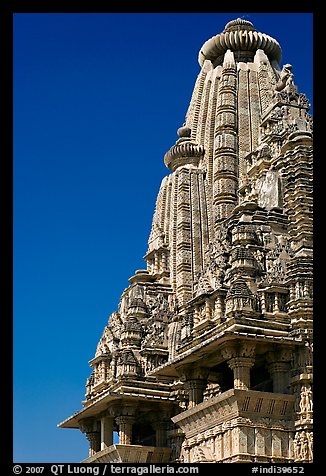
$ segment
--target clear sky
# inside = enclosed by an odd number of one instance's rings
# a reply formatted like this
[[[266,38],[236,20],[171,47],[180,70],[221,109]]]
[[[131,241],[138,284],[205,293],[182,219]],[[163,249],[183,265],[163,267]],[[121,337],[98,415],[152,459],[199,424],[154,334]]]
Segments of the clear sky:
[[[176,131],[183,123],[199,68],[197,58],[199,49],[206,40],[223,30],[227,22],[240,16],[252,22],[257,30],[269,34],[280,42],[283,53],[282,64],[292,63],[295,82],[312,103],[312,13],[258,13],[232,12],[228,13],[91,13],[87,14],[63,13],[16,13],[14,17],[14,331],[14,462],[79,462],[88,456],[88,441],[78,430],[59,429],[56,425],[81,408],[85,393],[85,382],[91,371],[88,362],[94,355],[96,347],[111,312],[116,311],[121,294],[135,270],[145,268],[145,255],[157,193],[162,179],[168,172],[163,163],[163,155],[177,141]]]

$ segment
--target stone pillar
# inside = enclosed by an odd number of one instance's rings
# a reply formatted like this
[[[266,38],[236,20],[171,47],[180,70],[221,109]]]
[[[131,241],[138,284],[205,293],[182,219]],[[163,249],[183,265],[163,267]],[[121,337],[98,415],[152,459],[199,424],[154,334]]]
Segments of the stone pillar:
[[[250,389],[250,368],[254,365],[255,361],[254,354],[255,356],[255,343],[248,341],[241,344],[231,344],[221,350],[222,356],[226,359],[229,366],[233,371],[234,377],[234,388],[237,389],[247,390]]]
[[[207,383],[207,381],[202,379],[190,379],[192,380],[187,380],[185,383],[185,388],[188,393],[189,398],[188,409],[192,408],[199,403],[203,402],[203,393],[206,387]]]
[[[189,399],[188,408],[191,408],[203,401],[203,394],[205,389],[207,385],[207,378],[209,370],[208,368],[194,366],[194,364],[187,364],[180,366],[177,370],[183,382],[184,380],[184,387]]]
[[[200,306],[196,305],[194,307],[194,326],[198,325],[200,321],[200,318],[199,307]]]
[[[167,447],[166,440],[167,422],[165,421],[157,421],[152,423],[152,425],[156,433],[156,446],[159,447]]]
[[[89,451],[89,456],[93,456],[96,453],[101,450],[101,442],[100,438],[101,436],[100,432],[99,423],[95,418],[91,417],[90,418],[80,419],[79,424],[80,432],[85,433],[86,437],[90,444]]]
[[[99,451],[100,451],[100,432],[87,432],[86,435],[86,437],[90,443],[89,454],[90,457],[94,455]]]
[[[131,445],[132,443],[132,426],[135,420],[135,417],[131,416],[120,416],[116,418],[116,421],[119,427],[119,444],[124,445]]]
[[[223,317],[222,304],[222,299],[221,295],[217,295],[215,303],[215,313],[214,318],[219,322],[220,322],[222,317]]]
[[[254,363],[254,358],[248,357],[234,357],[228,361],[229,367],[233,370],[234,376],[234,389],[248,390],[250,387],[250,370]]]
[[[101,450],[105,449],[113,444],[113,418],[109,416],[103,416],[101,419]]]
[[[206,298],[205,303],[205,313],[206,319],[211,319],[212,317],[212,304],[210,299],[208,298]]]
[[[290,383],[289,380],[290,363],[292,356],[292,350],[284,348],[282,349],[268,352],[266,357],[268,364],[268,369],[273,381],[273,392],[278,393],[289,393],[288,388]]]
[[[262,314],[265,314],[266,312],[266,305],[265,292],[263,292],[265,291],[261,292],[261,310]]]
[[[273,381],[273,392],[278,393],[288,393],[289,377],[289,363],[285,362],[274,362],[269,364],[269,371],[272,377]]]

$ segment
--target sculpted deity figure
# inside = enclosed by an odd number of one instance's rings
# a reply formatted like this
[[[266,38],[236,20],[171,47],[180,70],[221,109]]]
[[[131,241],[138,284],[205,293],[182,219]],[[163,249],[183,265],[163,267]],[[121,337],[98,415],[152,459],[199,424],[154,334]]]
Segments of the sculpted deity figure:
[[[294,457],[295,461],[299,460],[301,456],[301,438],[299,434],[300,433],[297,433],[294,440]]]
[[[297,433],[294,442],[294,452],[295,460],[303,461],[308,459],[308,443],[305,432],[301,431],[301,432]]]
[[[280,78],[275,87],[276,91],[281,91],[287,86],[291,86],[295,85],[293,80],[294,76],[292,72],[292,65],[290,64],[285,64],[280,74]]]
[[[258,192],[258,205],[269,210],[276,207],[280,206],[281,197],[280,182],[278,176],[276,172],[272,170],[268,170],[264,176],[257,180],[256,185],[256,189]]]
[[[303,432],[301,436],[301,459],[303,460],[307,460],[308,458],[308,443],[307,438],[305,433]]]
[[[309,385],[304,385],[301,392],[301,397],[299,405],[301,413],[306,415],[308,413],[312,412],[313,408],[313,404],[311,386]]]
[[[313,432],[309,432],[307,433],[308,447],[308,457],[310,461],[313,459]]]

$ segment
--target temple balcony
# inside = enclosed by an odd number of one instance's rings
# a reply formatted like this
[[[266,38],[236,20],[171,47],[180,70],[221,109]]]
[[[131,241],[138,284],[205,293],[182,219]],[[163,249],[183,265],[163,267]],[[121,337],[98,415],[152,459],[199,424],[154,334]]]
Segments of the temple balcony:
[[[171,452],[171,448],[139,445],[119,444],[114,444],[100,451],[82,461],[82,463],[165,463],[169,462]]]
[[[293,461],[293,420],[294,395],[248,390],[231,389],[200,403],[173,417],[172,421],[184,432],[183,457],[184,462],[260,462],[288,462]]]

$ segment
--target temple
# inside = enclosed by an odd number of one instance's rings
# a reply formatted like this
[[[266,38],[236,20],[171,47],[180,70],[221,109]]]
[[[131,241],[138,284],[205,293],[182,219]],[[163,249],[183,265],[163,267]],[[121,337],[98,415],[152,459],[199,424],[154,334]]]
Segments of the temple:
[[[58,425],[62,428],[75,428],[86,434],[90,446],[89,455],[83,462],[162,463],[313,462],[312,339],[312,119],[307,98],[296,86],[291,64],[281,65],[282,54],[280,44],[267,34],[256,31],[251,22],[239,18],[228,22],[223,31],[205,42],[198,53],[200,68],[183,125],[178,128],[176,141],[163,157],[169,172],[162,182],[158,193],[145,261],[147,269],[137,270],[122,294],[117,311],[111,314],[90,364],[92,372],[86,383],[86,397],[80,410]],[[112,437],[116,431],[120,442]]]

